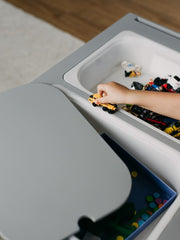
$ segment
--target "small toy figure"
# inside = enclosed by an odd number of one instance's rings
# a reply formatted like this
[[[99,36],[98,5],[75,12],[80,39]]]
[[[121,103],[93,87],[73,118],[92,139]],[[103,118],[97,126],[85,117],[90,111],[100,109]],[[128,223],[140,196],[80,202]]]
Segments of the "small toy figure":
[[[139,70],[141,70],[141,66],[137,65],[133,65],[132,63],[125,61],[124,60],[121,64],[121,65],[125,72],[125,77],[134,77],[139,76],[141,75],[141,71]]]
[[[90,95],[88,99],[89,102],[92,103],[93,106],[95,107],[100,105],[101,106],[102,106],[103,111],[108,111],[106,112],[113,114],[111,113],[115,113],[117,110],[117,106],[116,104],[104,103],[97,105],[99,104],[96,104],[94,100],[102,97],[100,96],[102,95],[100,95],[96,93],[97,94]]]

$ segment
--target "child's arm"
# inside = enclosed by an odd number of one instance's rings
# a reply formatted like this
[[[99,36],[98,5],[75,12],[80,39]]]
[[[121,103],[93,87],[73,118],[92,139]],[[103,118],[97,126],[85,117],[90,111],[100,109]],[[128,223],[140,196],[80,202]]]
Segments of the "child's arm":
[[[117,83],[113,82],[110,82],[106,84],[99,84],[97,89],[99,94],[103,97],[97,100],[97,103],[128,104],[135,104],[150,110],[154,112],[180,120],[180,93],[158,92],[149,91],[133,90],[129,89]]]

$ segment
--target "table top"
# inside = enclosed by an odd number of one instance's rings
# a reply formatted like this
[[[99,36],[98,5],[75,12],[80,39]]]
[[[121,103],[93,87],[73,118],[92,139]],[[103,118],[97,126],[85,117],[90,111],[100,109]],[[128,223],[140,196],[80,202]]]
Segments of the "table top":
[[[48,85],[35,83],[22,86],[0,94],[0,109],[1,113],[0,124],[0,150],[1,154],[0,183],[1,194],[0,211],[0,230],[4,236],[11,240],[38,240],[61,239],[77,231],[78,227],[77,223],[79,218],[83,216],[87,216],[93,220],[101,218],[122,205],[126,200],[129,194],[131,187],[131,180],[129,172],[126,166],[110,148],[94,129],[71,103],[60,90]]]

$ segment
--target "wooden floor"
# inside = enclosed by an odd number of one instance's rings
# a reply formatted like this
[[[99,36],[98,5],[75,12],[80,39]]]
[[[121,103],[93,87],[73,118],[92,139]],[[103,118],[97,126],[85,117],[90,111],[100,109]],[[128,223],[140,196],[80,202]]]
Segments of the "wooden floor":
[[[84,41],[88,41],[99,33],[103,30],[128,13],[131,12],[155,22],[171,29],[175,31],[180,32],[180,0],[5,0],[42,19],[67,32]]]

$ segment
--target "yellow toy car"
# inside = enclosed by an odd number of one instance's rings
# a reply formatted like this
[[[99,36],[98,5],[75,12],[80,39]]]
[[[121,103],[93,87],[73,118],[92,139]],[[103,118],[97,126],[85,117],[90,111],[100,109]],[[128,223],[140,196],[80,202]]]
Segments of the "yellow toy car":
[[[100,95],[96,93],[97,94],[90,95],[88,99],[89,102],[95,107],[100,105],[101,106],[102,106],[103,111],[107,111],[109,113],[113,113],[117,111],[117,105],[115,104],[105,103],[99,104],[99,105],[95,103],[95,99],[101,98],[101,95]]]

